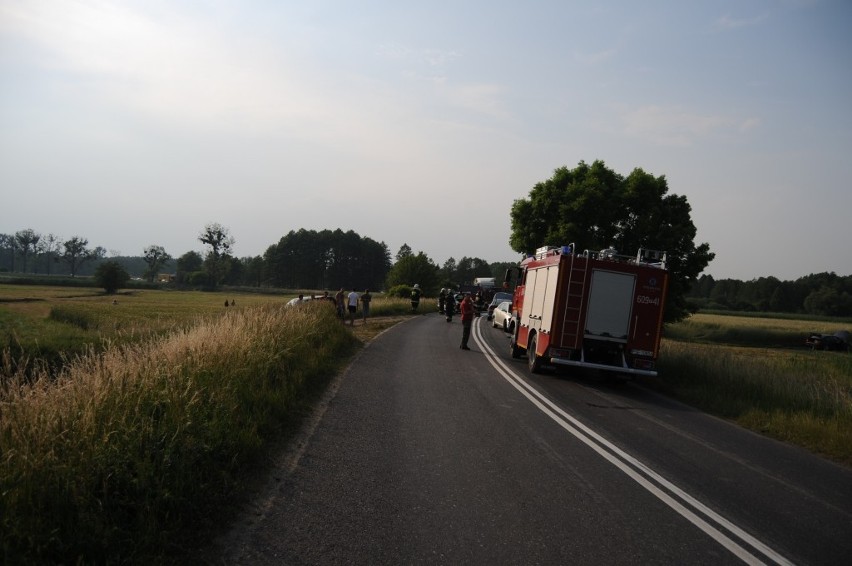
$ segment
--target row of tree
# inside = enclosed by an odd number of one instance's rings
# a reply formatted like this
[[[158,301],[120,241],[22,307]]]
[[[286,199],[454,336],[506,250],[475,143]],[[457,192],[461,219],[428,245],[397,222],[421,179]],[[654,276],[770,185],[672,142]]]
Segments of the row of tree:
[[[817,274],[811,274],[792,281],[783,281],[773,277],[763,277],[747,281],[728,279],[715,280],[711,275],[701,275],[686,297],[699,308],[725,310],[791,313],[801,313],[828,316],[852,316],[852,275],[840,276],[831,271]]]
[[[62,243],[52,235],[43,237],[31,229],[22,230],[13,235],[0,235],[0,271],[51,275],[94,276],[112,291],[132,277],[154,281],[163,276],[169,283],[196,288],[215,288],[220,285],[299,289],[386,289],[394,286],[419,284],[427,294],[436,294],[440,287],[458,286],[479,277],[500,277],[508,265],[503,263],[492,265],[480,258],[450,258],[440,267],[422,252],[415,253],[406,243],[399,249],[393,262],[387,245],[351,231],[333,230],[291,230],[261,256],[237,258],[232,253],[235,241],[227,227],[211,222],[199,233],[198,240],[206,246],[206,253],[190,251],[174,259],[161,245],[148,245],[141,256],[115,256],[107,258],[103,247],[89,248],[87,239],[76,236]],[[47,246],[39,244],[46,241],[60,244]]]
[[[56,264],[63,264],[67,269],[66,273],[74,277],[85,263],[102,258],[106,255],[106,250],[101,247],[89,248],[87,239],[76,236],[64,241],[54,234],[43,235],[28,227],[13,234],[0,234],[0,271],[7,272],[36,273],[40,272],[49,275],[56,271]]]

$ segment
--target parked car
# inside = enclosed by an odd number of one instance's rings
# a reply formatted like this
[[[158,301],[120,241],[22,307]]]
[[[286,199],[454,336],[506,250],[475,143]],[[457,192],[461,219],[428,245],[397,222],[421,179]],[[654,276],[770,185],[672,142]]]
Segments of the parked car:
[[[512,294],[505,292],[498,292],[494,294],[491,302],[488,307],[487,319],[492,321],[493,312],[496,307],[501,303],[505,301],[512,301]]]
[[[509,332],[513,332],[515,323],[513,315],[511,311],[511,301],[503,301],[495,307],[492,313],[492,326],[496,328],[500,328],[504,331]]]
[[[832,335],[815,333],[810,334],[805,341],[806,346],[814,350],[850,351],[850,336],[848,331],[839,331]]]

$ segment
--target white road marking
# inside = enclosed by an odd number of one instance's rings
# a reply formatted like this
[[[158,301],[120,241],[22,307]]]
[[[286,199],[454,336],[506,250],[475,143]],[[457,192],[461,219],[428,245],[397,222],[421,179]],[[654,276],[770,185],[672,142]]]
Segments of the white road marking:
[[[792,566],[793,563],[756,538],[703,504],[663,477],[643,463],[599,435],[563,410],[532,386],[503,361],[485,341],[481,336],[480,321],[475,321],[472,334],[475,342],[485,353],[488,360],[500,375],[536,406],[564,429],[596,452],[660,500],[696,526],[747,564],[765,564],[762,560],[707,521],[711,521],[760,553],[773,563]]]

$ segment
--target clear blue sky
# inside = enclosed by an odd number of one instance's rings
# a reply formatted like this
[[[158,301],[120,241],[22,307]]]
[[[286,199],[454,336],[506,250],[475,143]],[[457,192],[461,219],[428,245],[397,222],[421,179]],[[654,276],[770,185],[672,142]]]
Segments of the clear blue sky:
[[[493,262],[519,258],[508,246],[511,205],[559,168],[599,159],[624,176],[637,167],[668,179],[670,192],[688,197],[699,236],[718,255],[705,273],[745,280],[770,274],[787,280],[823,270],[851,275],[852,157],[852,2],[846,0],[654,1],[445,1],[419,2],[171,1],[0,0],[0,234],[28,228],[66,238],[77,235],[120,255],[139,255],[148,244],[162,245],[174,256],[203,248],[196,238],[207,222],[218,222],[230,229],[238,256],[259,255],[292,229],[344,229],[386,243],[393,255],[404,242],[441,264],[448,258],[477,257]]]

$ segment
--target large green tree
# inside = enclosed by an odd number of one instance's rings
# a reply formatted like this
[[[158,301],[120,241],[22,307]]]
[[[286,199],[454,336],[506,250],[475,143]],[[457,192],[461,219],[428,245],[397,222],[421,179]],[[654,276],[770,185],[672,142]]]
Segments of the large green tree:
[[[344,233],[340,228],[334,231],[326,230],[320,231],[301,229],[297,231],[292,230],[277,243],[266,250],[263,259],[265,263],[265,280],[273,286],[295,289],[337,289],[341,288],[380,289],[390,268],[390,254],[385,243],[362,237],[351,230]]]
[[[706,243],[695,245],[696,229],[691,219],[691,208],[686,197],[669,193],[665,176],[656,177],[638,168],[625,177],[608,168],[602,160],[589,165],[581,161],[574,170],[563,167],[556,170],[551,178],[535,185],[528,198],[516,200],[512,208],[510,245],[516,252],[529,253],[541,246],[574,243],[578,249],[600,250],[612,246],[625,255],[634,254],[640,248],[666,251],[670,282],[666,313],[666,321],[680,320],[688,314],[685,294],[714,256]]]
[[[219,283],[225,273],[224,269],[230,256],[230,252],[235,243],[235,239],[230,233],[228,228],[218,223],[211,223],[206,225],[199,235],[197,240],[209,247],[205,262],[209,279],[209,284],[215,288]]]
[[[407,285],[412,287],[417,283],[426,295],[434,295],[439,283],[438,268],[430,258],[421,251],[401,258],[394,264],[387,276],[386,286],[390,288],[399,285]]]
[[[115,261],[106,261],[97,266],[95,273],[95,281],[104,289],[107,294],[113,294],[126,285],[130,278],[130,276],[121,264]]]
[[[15,239],[23,261],[23,267],[22,272],[26,274],[27,266],[27,261],[30,254],[37,252],[41,235],[30,228],[18,231],[15,235]]]
[[[80,266],[85,262],[101,258],[105,255],[105,250],[99,246],[94,249],[88,249],[88,239],[79,236],[75,236],[63,243],[64,251],[61,257],[68,265],[71,277],[75,277]]]
[[[145,274],[149,281],[153,281],[157,276],[159,269],[172,259],[170,255],[165,250],[163,246],[157,245],[150,245],[143,249],[143,258],[148,267]]]
[[[176,261],[176,274],[177,282],[181,284],[189,283],[190,275],[199,272],[203,269],[203,258],[197,251],[189,251],[180,256]]]

